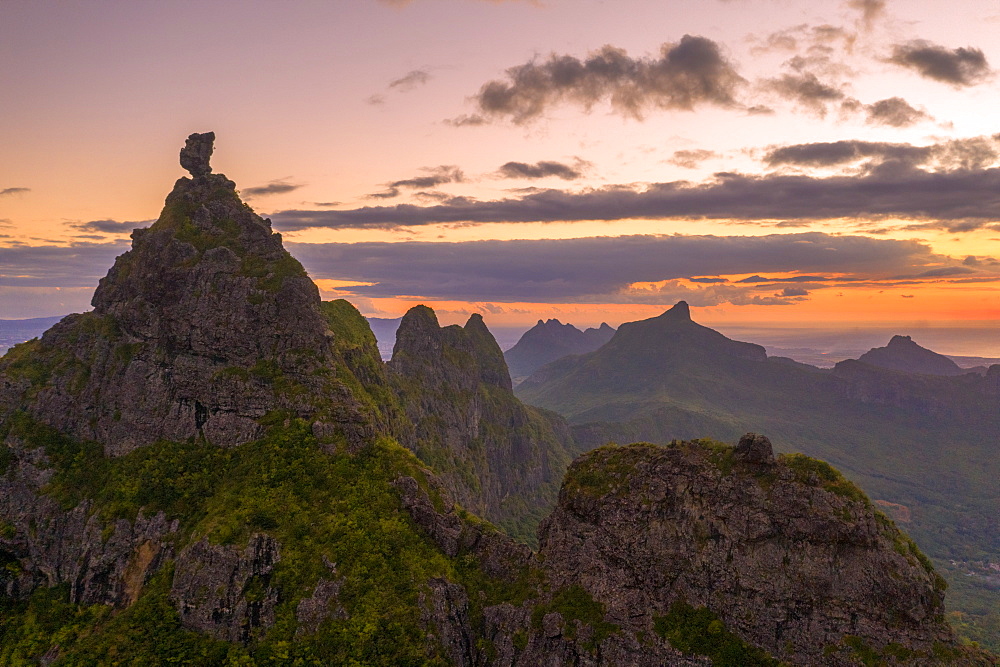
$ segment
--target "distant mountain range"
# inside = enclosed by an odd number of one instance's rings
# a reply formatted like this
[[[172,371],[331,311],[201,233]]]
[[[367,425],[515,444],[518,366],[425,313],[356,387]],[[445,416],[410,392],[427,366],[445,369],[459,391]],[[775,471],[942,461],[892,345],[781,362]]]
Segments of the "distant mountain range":
[[[616,331],[604,322],[597,328],[589,328],[583,331],[570,324],[562,324],[558,319],[540,320],[533,328],[524,333],[516,345],[504,353],[511,376],[516,381],[527,376],[543,365],[567,355],[587,353],[597,349],[609,341]]]
[[[832,462],[887,507],[903,506],[909,514],[908,530],[939,561],[1000,562],[1000,455],[1000,365],[991,366],[983,375],[960,370],[953,362],[901,336],[855,360],[845,360],[828,370],[766,355],[762,346],[735,341],[692,321],[687,304],[682,302],[658,317],[622,325],[608,344],[588,354],[565,357],[541,368],[514,389],[526,403],[559,412],[570,421],[576,442],[586,450],[610,441],[668,443],[674,440],[709,436],[729,440],[750,429],[768,434],[780,451],[798,451]],[[993,604],[1000,604],[1000,595],[994,594]],[[963,586],[975,580],[966,576]]]

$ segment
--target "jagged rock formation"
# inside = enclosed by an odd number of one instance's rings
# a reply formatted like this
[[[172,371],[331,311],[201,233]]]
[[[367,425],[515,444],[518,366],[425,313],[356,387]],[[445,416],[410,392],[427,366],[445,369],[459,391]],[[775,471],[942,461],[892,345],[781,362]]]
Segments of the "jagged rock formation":
[[[471,316],[465,326],[440,327],[432,309],[418,305],[408,311],[401,321],[389,369],[399,389],[399,397],[414,428],[402,434],[401,442],[434,467],[461,505],[509,529],[522,538],[532,540],[537,521],[554,503],[559,481],[575,449],[564,421],[556,415],[522,405],[514,396],[503,354],[478,313]]]
[[[948,376],[961,375],[970,371],[961,368],[952,360],[945,356],[922,347],[913,341],[910,336],[894,335],[886,347],[874,348],[859,357],[858,361],[882,368],[910,373]]]
[[[207,133],[194,133],[189,136],[180,152],[180,165],[196,178],[203,177],[211,173],[210,159],[214,150],[215,132]]]
[[[571,324],[562,324],[558,319],[550,319],[546,321],[541,320],[531,329],[524,333],[515,346],[503,353],[512,378],[522,378],[528,376],[543,365],[570,354],[584,354],[597,349],[609,341],[616,331],[604,322],[598,328],[591,328],[581,331]]]
[[[263,433],[258,420],[271,410],[282,409],[306,418],[321,411],[313,396],[326,395],[338,403],[338,414],[325,417],[347,438],[361,439],[369,418],[329,370],[337,364],[332,337],[320,309],[319,293],[298,262],[283,249],[280,234],[239,200],[234,183],[209,168],[213,133],[189,137],[181,159],[195,177],[178,179],[156,224],[134,232],[132,249],[119,257],[94,294],[92,312],[66,317],[23,353],[34,374],[46,374],[46,383],[36,385],[8,370],[16,382],[6,387],[6,407],[24,405],[37,420],[75,437],[100,441],[108,454],[120,455],[161,438],[180,440],[201,435],[225,447],[253,440]]]

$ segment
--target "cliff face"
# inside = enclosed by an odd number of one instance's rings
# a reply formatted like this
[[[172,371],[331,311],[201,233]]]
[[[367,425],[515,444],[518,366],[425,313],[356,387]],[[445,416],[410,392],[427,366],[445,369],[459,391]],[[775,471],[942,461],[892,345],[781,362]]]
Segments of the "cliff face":
[[[393,355],[388,366],[406,413],[413,426],[401,434],[401,442],[434,467],[461,505],[516,533],[520,538],[531,540],[538,520],[554,503],[558,484],[574,449],[565,421],[555,415],[524,405],[514,397],[503,354],[479,314],[472,315],[465,326],[440,327],[432,309],[417,305],[405,315],[399,327]]]

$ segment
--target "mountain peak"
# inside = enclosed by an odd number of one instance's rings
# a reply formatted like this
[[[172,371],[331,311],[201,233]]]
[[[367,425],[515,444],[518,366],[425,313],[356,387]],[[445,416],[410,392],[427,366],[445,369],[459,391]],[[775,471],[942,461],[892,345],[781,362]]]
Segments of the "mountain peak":
[[[885,347],[874,348],[859,357],[859,361],[878,367],[896,371],[929,375],[942,375],[947,376],[960,375],[965,372],[951,359],[919,345],[908,335],[894,335]]]
[[[180,152],[180,165],[190,172],[193,177],[197,178],[210,174],[212,170],[209,163],[214,149],[215,132],[193,133],[187,139],[185,145]]]
[[[690,307],[686,301],[681,300],[660,316],[670,319],[691,321]]]
[[[218,445],[235,445],[255,439],[262,432],[258,420],[269,408],[284,409],[304,417],[315,413],[314,407],[281,389],[292,385],[319,395],[333,386],[324,371],[332,365],[332,335],[320,309],[320,293],[301,266],[283,247],[281,236],[240,199],[234,183],[221,174],[212,174],[209,164],[215,134],[191,134],[180,153],[181,163],[194,177],[177,179],[155,224],[132,232],[132,249],[119,256],[94,293],[91,312],[67,317],[43,337],[46,349],[65,349],[94,367],[74,382],[69,376],[53,378],[52,401],[35,413],[40,420],[71,435],[103,442],[107,454],[119,455],[162,438],[178,440],[202,436]]]

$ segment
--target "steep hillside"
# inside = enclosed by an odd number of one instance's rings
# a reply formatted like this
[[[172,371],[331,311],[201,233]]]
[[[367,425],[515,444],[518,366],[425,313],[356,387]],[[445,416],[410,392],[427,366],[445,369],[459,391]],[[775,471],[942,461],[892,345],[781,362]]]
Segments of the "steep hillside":
[[[401,435],[401,441],[435,469],[463,506],[497,523],[518,537],[532,543],[538,522],[554,504],[559,482],[576,449],[565,421],[556,414],[523,405],[512,393],[510,377],[501,350],[479,314],[472,315],[465,326],[440,327],[432,309],[417,305],[402,318],[391,362],[388,366],[413,429]]]
[[[558,319],[550,319],[546,321],[539,320],[537,324],[522,335],[515,346],[505,352],[504,356],[512,378],[522,378],[528,376],[538,368],[548,363],[567,355],[582,354],[595,350],[609,341],[616,331],[604,322],[599,328],[589,328],[583,331],[570,324],[562,324]]]

